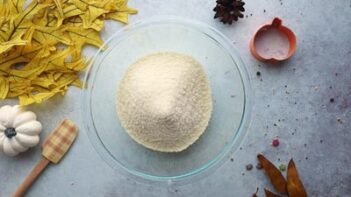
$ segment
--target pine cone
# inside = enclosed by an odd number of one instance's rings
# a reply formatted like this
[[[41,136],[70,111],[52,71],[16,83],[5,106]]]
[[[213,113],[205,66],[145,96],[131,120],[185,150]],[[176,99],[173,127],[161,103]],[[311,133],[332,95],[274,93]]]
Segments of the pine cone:
[[[215,8],[212,10],[216,12],[214,18],[221,18],[221,23],[222,21],[225,25],[227,23],[232,24],[232,20],[237,21],[238,19],[239,18],[243,18],[244,15],[240,12],[244,12],[245,11],[244,7],[245,3],[241,0],[216,0],[217,4]]]

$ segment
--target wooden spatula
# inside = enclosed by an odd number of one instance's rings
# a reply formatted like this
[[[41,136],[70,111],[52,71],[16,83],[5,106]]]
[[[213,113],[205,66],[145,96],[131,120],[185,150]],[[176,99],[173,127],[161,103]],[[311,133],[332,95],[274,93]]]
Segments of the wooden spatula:
[[[12,196],[13,197],[19,197],[23,196],[26,191],[50,162],[57,164],[62,158],[68,150],[74,141],[77,135],[78,131],[76,125],[71,120],[65,119],[58,127],[54,129],[44,142],[42,146],[43,149],[42,154],[43,157],[32,170],[21,185],[18,188]]]

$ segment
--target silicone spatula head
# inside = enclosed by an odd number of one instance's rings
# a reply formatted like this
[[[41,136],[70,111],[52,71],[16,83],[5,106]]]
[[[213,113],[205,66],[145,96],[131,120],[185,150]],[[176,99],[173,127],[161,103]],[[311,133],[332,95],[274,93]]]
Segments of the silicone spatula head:
[[[77,136],[78,130],[74,122],[70,120],[66,119],[58,126],[58,127],[54,129],[44,142],[42,146],[43,149],[42,154],[44,157],[53,163],[58,163],[62,158],[71,146]]]

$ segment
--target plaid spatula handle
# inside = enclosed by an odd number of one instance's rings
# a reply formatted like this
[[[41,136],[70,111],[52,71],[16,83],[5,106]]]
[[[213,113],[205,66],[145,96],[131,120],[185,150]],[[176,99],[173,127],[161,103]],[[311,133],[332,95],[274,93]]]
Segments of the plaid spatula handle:
[[[50,161],[43,157],[32,170],[30,173],[18,188],[12,196],[13,197],[22,197],[25,193],[26,191],[36,179],[46,167],[50,162]]]

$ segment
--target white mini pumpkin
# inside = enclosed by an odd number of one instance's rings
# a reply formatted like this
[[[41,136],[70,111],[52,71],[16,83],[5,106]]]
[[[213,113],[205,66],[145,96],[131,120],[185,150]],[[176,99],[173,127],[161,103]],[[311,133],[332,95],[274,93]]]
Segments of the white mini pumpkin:
[[[15,156],[22,152],[26,151],[31,147],[36,146],[39,142],[39,135],[42,130],[42,124],[36,120],[36,115],[32,112],[28,111],[24,111],[19,105],[13,106],[6,105],[0,108],[0,152],[2,152],[9,156]]]

